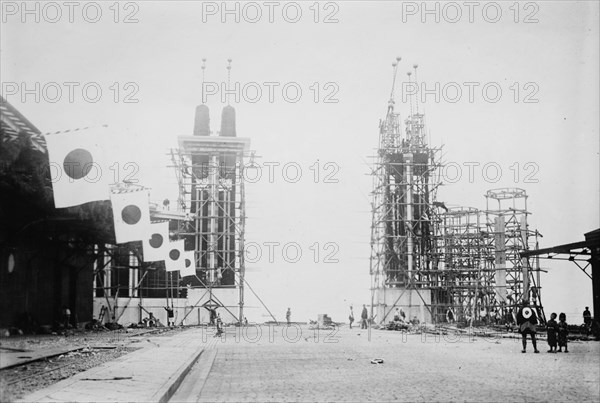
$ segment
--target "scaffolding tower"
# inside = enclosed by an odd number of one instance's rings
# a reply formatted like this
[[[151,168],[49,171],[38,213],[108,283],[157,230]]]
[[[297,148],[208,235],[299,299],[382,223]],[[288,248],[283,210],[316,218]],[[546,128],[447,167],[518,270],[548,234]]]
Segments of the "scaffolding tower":
[[[545,323],[545,319],[541,299],[541,284],[539,259],[535,258],[532,263],[529,259],[521,257],[519,253],[538,248],[539,231],[529,229],[528,216],[532,213],[528,212],[527,203],[528,195],[524,189],[516,188],[501,188],[489,190],[485,195],[486,199],[486,217],[488,232],[494,236],[495,289],[493,301],[495,305],[514,309],[521,303],[526,301],[536,307],[541,318]]]
[[[179,221],[178,236],[185,240],[185,248],[195,250],[196,276],[188,283],[193,287],[206,288],[210,296],[203,305],[210,309],[220,307],[237,309],[236,319],[241,323],[244,319],[244,278],[245,274],[244,251],[245,221],[245,193],[243,175],[244,159],[249,153],[250,139],[236,137],[235,126],[235,109],[228,105],[223,108],[221,130],[217,135],[211,135],[209,125],[208,106],[200,105],[196,110],[194,136],[178,136],[179,148],[170,152],[179,187],[178,209],[191,218],[187,221]],[[231,293],[218,292],[223,289],[234,289],[238,291],[235,303],[231,301]]]
[[[526,300],[536,307],[540,318],[545,322],[540,293],[540,270],[538,261],[533,266],[518,254],[537,244],[538,232],[528,229],[527,193],[522,189],[505,188],[489,190],[486,194],[486,210],[467,207],[448,207],[442,202],[436,200],[437,190],[441,183],[441,147],[431,147],[426,140],[425,117],[418,109],[418,102],[410,101],[410,114],[404,121],[404,133],[398,115],[394,110],[393,84],[386,118],[380,122],[379,145],[372,171],[373,181],[370,271],[371,277],[371,319],[383,323],[392,319],[390,313],[400,307],[409,317],[435,323],[455,320],[470,324],[509,321],[518,305]],[[398,58],[394,66],[394,83],[397,69]],[[416,84],[416,64],[414,70]]]
[[[431,259],[434,246],[434,218],[439,207],[434,201],[440,182],[440,160],[441,148],[429,147],[426,137],[425,116],[417,111],[409,115],[404,122],[404,134],[401,128],[399,114],[394,111],[393,87],[385,120],[380,123],[379,144],[375,163],[372,172],[373,178],[370,274],[372,295],[371,317],[384,322],[394,307],[401,306],[407,309],[410,317],[419,316],[430,319],[431,296],[429,290],[435,278]],[[398,64],[394,63],[394,80]]]
[[[434,318],[436,322],[444,321],[451,309],[453,319],[460,321],[468,321],[472,318],[482,320],[482,306],[488,313],[488,300],[483,297],[493,291],[494,283],[494,273],[492,247],[490,237],[486,231],[485,217],[482,211],[469,207],[452,207],[440,213],[436,222],[435,249],[434,253],[436,264],[438,281],[437,288],[432,296],[432,303],[436,314]]]

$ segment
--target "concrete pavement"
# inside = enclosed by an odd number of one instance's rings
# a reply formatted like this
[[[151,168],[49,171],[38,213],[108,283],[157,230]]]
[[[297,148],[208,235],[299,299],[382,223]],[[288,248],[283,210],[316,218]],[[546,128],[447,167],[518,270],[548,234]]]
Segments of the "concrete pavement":
[[[24,397],[19,401],[26,402],[96,402],[101,401],[124,402],[164,402],[170,398],[192,366],[200,356],[205,346],[217,340],[207,337],[206,329],[194,328],[172,336],[160,337],[144,337],[149,341],[148,346],[109,362],[88,370]]]

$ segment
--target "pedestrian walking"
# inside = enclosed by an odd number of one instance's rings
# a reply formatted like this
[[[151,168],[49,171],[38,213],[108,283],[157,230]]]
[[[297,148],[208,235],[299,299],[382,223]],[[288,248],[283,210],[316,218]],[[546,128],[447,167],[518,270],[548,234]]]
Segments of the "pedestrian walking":
[[[286,319],[288,327],[291,323],[291,309],[288,307],[286,314]]]
[[[566,322],[566,314],[561,312],[559,316],[558,331],[558,348],[559,346],[558,352],[562,352],[562,348],[565,347],[565,353],[568,353],[567,341],[568,331],[568,325]]]
[[[349,326],[351,330],[352,328],[352,324],[354,321],[354,317],[353,308],[354,307],[350,306],[349,321]]]
[[[550,350],[548,350],[548,353],[556,353],[557,346],[557,342],[558,324],[556,321],[557,316],[556,313],[552,313],[550,319],[547,323],[547,341],[550,347]]]
[[[523,345],[522,353],[526,353],[526,344],[527,334],[530,334],[534,351],[534,353],[539,353],[537,348],[536,335],[536,326],[538,323],[537,316],[534,309],[529,306],[528,301],[524,301],[517,315],[517,323],[519,326],[519,331],[522,336],[522,347]]]
[[[361,325],[361,329],[367,329],[368,313],[367,309],[365,304],[363,304],[363,307],[361,315],[362,322]]]

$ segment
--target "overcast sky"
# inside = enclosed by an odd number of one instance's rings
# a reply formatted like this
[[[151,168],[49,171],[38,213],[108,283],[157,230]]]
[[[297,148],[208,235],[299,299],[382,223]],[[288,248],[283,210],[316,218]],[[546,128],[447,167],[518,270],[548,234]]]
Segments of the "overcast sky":
[[[346,320],[348,304],[360,305],[369,301],[370,192],[372,184],[368,166],[378,142],[378,123],[385,115],[392,82],[392,63],[397,55],[402,57],[396,88],[396,109],[404,119],[410,110],[402,84],[415,62],[419,64],[418,77],[429,91],[419,109],[425,112],[432,145],[443,146],[444,163],[462,167],[462,176],[441,187],[437,197],[448,205],[485,208],[485,192],[491,188],[520,187],[529,193],[530,226],[541,231],[540,248],[583,240],[583,233],[599,228],[599,2],[477,2],[471,10],[463,3],[428,3],[429,14],[416,2],[243,3],[228,3],[230,14],[224,13],[221,2],[139,2],[78,3],[71,9],[61,3],[27,3],[31,12],[25,14],[21,2],[2,2],[1,73],[3,96],[44,132],[106,124],[120,134],[110,150],[116,163],[135,162],[141,168],[134,176],[151,189],[152,200],[176,197],[176,182],[166,154],[180,135],[192,135],[195,106],[201,103],[201,58],[207,58],[206,82],[219,84],[227,80],[227,58],[232,58],[231,82],[239,85],[239,100],[228,98],[237,111],[237,136],[250,138],[264,176],[256,183],[247,185],[247,242],[280,242],[270,263],[266,246],[261,260],[247,265],[247,280],[280,320],[289,305],[296,321],[327,313],[335,320]],[[584,306],[592,306],[591,281],[574,264],[543,261],[542,298],[547,311],[567,312],[578,323]],[[222,93],[207,94],[213,132],[219,130]],[[302,247],[302,256],[297,263],[287,263],[282,254],[282,246],[293,241]],[[248,319],[260,319],[264,311],[255,309]],[[297,166],[303,170],[300,179],[291,184]],[[465,163],[475,163],[472,179]],[[272,163],[274,176],[270,182],[267,165]],[[248,296],[247,305],[258,306],[258,301]],[[315,242],[320,252],[315,264]],[[326,263],[327,255],[338,262]],[[483,165],[493,167],[484,174]]]

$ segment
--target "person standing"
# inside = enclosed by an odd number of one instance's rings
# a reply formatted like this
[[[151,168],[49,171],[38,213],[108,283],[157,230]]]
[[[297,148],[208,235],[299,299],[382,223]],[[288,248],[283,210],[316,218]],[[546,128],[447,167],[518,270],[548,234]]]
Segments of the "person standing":
[[[568,325],[566,322],[566,314],[561,312],[559,316],[558,331],[558,348],[559,346],[558,352],[562,352],[562,347],[566,348],[565,349],[564,353],[568,353],[567,341],[568,331]]]
[[[583,319],[586,332],[587,336],[588,335],[590,334],[592,319],[591,312],[589,311],[589,307],[585,307],[585,309],[583,313]]]
[[[354,321],[353,307],[351,305],[350,307],[349,322],[349,326],[351,330],[352,328],[352,324]]]
[[[66,306],[63,305],[63,324],[65,329],[68,329],[70,326],[70,321],[71,313],[70,309]]]
[[[446,318],[448,323],[454,323],[454,314],[451,308],[449,306],[448,309],[446,313]]]
[[[558,324],[555,319],[557,318],[556,313],[552,313],[550,319],[547,323],[547,341],[550,347],[550,350],[548,350],[548,353],[556,353],[557,345],[557,340]]]
[[[522,336],[522,347],[523,345],[522,353],[526,353],[526,344],[527,334],[531,335],[532,344],[534,348],[534,353],[539,353],[537,348],[536,335],[536,326],[538,323],[537,316],[534,310],[529,306],[528,301],[524,301],[517,315],[517,325],[519,325],[519,331]]]
[[[291,323],[291,309],[288,307],[286,314],[286,319],[288,327]]]
[[[223,332],[222,321],[222,320],[219,312],[216,317],[216,332],[215,337],[217,337],[221,336]]]
[[[215,325],[215,321],[217,317],[217,315],[216,308],[207,308],[209,311],[210,316],[209,317],[210,325]]]
[[[365,304],[363,304],[363,307],[361,315],[362,322],[361,325],[361,329],[367,329],[368,312]]]
[[[174,311],[172,307],[167,306],[163,308],[167,311],[167,326],[169,327],[174,326]]]

